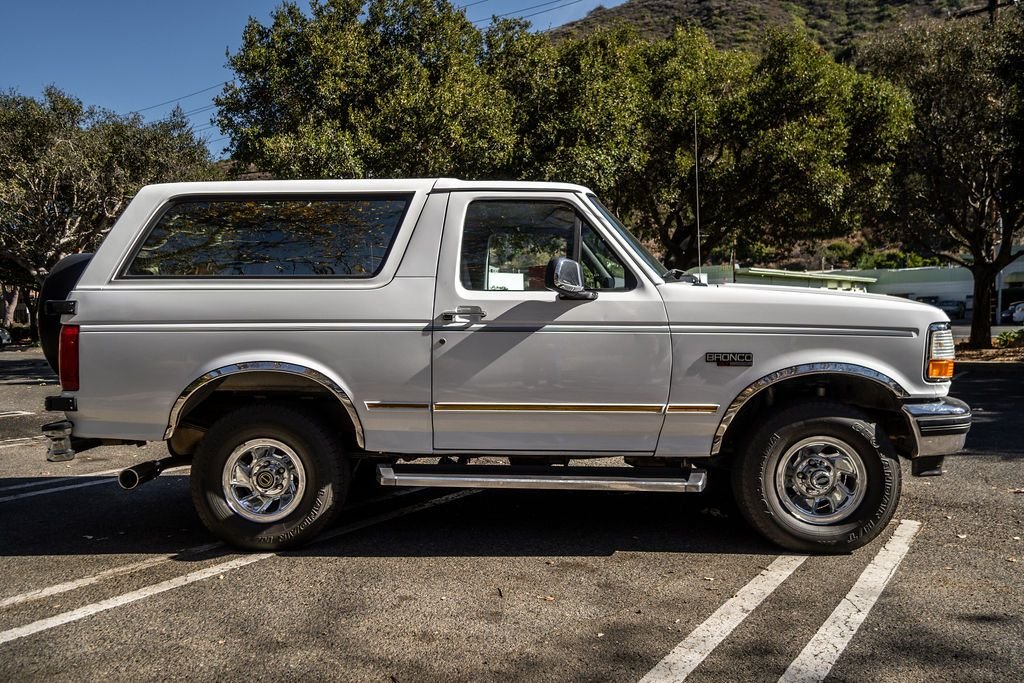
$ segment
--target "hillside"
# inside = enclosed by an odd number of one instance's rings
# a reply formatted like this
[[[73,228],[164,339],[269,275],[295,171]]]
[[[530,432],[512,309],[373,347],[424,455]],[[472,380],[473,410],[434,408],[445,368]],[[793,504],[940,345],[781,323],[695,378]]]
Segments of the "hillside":
[[[700,25],[720,48],[743,48],[756,46],[766,28],[775,25],[801,24],[822,45],[831,51],[839,51],[851,44],[857,37],[921,18],[946,16],[947,10],[954,10],[965,5],[984,4],[982,0],[973,3],[944,0],[929,2],[922,0],[628,0],[623,4],[610,8],[597,7],[581,20],[567,24],[552,31],[555,36],[578,32],[587,32],[598,26],[618,22],[632,23],[647,37],[663,37],[669,35],[676,25]]]

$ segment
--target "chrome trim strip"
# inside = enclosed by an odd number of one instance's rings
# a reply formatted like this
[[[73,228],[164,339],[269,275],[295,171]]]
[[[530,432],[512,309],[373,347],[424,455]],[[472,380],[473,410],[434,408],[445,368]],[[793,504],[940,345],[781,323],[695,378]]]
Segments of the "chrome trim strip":
[[[666,408],[666,413],[672,414],[677,413],[704,414],[712,414],[717,412],[720,408],[720,404],[668,404]]]
[[[825,362],[800,365],[782,369],[763,377],[742,390],[725,411],[714,435],[710,455],[716,455],[720,452],[725,433],[737,414],[748,401],[763,390],[779,382],[796,377],[821,374],[836,374],[862,377],[883,385],[899,398],[906,398],[910,395],[901,385],[891,378],[875,370],[854,364]]]
[[[292,322],[219,322],[193,323],[168,323],[150,322],[125,324],[117,323],[91,323],[82,326],[83,330],[93,332],[187,332],[222,331],[268,332],[329,331],[333,332],[344,331],[367,332],[392,331],[408,331],[423,332],[429,330],[431,325],[430,321],[390,322],[331,322],[296,321]]]
[[[836,336],[873,336],[914,338],[917,334],[917,330],[908,328],[873,328],[795,325],[764,325],[721,324],[723,325],[673,323],[670,330],[674,334],[717,334],[773,335]]]
[[[364,433],[360,419],[348,394],[335,382],[321,372],[296,364],[274,361],[250,361],[225,366],[209,371],[189,384],[181,393],[173,404],[164,436],[164,441],[171,438],[177,426],[183,410],[189,399],[199,390],[214,381],[230,376],[248,372],[275,372],[305,377],[323,386],[343,405],[354,426],[357,444],[361,448],[365,448]]]
[[[434,402],[433,406],[434,412],[549,412],[560,413],[564,412],[595,413],[650,413],[659,414],[663,412],[664,404],[544,404],[522,403],[474,403],[452,402]]]
[[[364,404],[367,409],[372,411],[377,410],[429,410],[431,405],[427,402],[396,402],[374,401],[365,401]]]
[[[641,476],[588,476],[577,474],[557,474],[559,468],[552,468],[554,474],[518,474],[511,471],[507,474],[441,473],[432,474],[423,472],[411,473],[396,472],[391,465],[378,465],[377,472],[378,483],[383,486],[439,487],[517,489],[548,489],[640,491],[678,492],[683,493],[704,491],[706,483],[706,472],[702,470],[691,470],[687,478],[652,478],[646,479]]]
[[[506,323],[494,321],[483,321],[485,322],[454,324],[450,322],[445,323],[435,322],[432,329],[436,331],[450,331],[454,329],[465,331],[499,333],[592,333],[615,334],[669,334],[669,327],[663,324],[649,325],[644,324],[630,325],[599,325],[583,323],[577,325],[571,324],[551,324],[547,323],[525,324],[520,322],[514,323]]]

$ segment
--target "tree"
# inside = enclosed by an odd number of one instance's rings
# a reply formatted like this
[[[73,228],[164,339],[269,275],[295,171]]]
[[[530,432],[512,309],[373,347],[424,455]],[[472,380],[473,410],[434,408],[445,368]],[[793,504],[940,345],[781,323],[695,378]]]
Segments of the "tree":
[[[846,235],[887,203],[885,188],[909,121],[909,104],[896,88],[837,63],[804,35],[794,30],[769,32],[764,52],[759,58],[716,50],[700,30],[679,30],[668,40],[654,45],[650,58],[652,105],[646,126],[649,161],[639,173],[624,180],[631,186],[625,208],[647,237],[657,236],[666,248],[667,264],[685,268],[697,262],[694,114],[696,118],[700,180],[702,253],[755,236],[760,249],[793,245],[797,241]]]
[[[922,245],[932,253],[971,270],[974,280],[974,312],[970,343],[977,347],[990,347],[994,282],[999,272],[1024,253],[1013,249],[1024,236],[1024,91],[1021,74],[1024,69],[1024,22],[1019,13],[1007,14],[994,23],[972,20],[920,23],[878,38],[862,48],[858,60],[863,68],[892,80],[907,90],[915,106],[911,137],[902,149],[895,179],[897,201],[886,225],[905,240]]]
[[[486,54],[484,65],[515,104],[516,151],[505,175],[527,179],[556,180],[584,184],[618,205],[623,177],[641,172],[647,160],[647,145],[640,143],[651,133],[645,126],[651,93],[646,58],[649,44],[630,27],[601,28],[589,34],[553,42],[547,36],[529,33],[527,22],[506,20],[493,23],[485,35]]]
[[[741,243],[759,249],[785,248],[801,240],[842,235],[884,205],[894,155],[909,122],[909,104],[895,87],[841,65],[797,31],[771,32],[762,57],[717,50],[699,29],[677,31],[672,38],[648,43],[629,27],[603,28],[587,35],[556,40],[530,31],[527,21],[496,19],[483,34],[446,0],[371,0],[363,13],[359,0],[313,0],[308,14],[289,1],[275,11],[269,26],[250,19],[239,50],[228,59],[237,76],[219,96],[218,124],[231,139],[235,159],[285,177],[370,177],[446,175],[568,181],[590,186],[637,226],[645,239],[665,245],[668,264],[684,267],[696,262],[693,115],[698,114],[706,250]]]
[[[0,261],[38,286],[51,266],[63,256],[94,248],[140,186],[154,182],[209,178],[213,172],[206,147],[192,132],[180,109],[159,123],[145,124],[138,115],[122,116],[96,108],[86,108],[80,101],[51,86],[39,100],[11,92],[0,95]]]
[[[461,174],[489,178],[506,167],[512,152],[512,105],[505,93],[481,67],[483,40],[480,32],[446,0],[370,0],[364,15],[360,0],[313,0],[309,17],[290,1],[275,9],[270,27],[250,18],[238,52],[227,57],[236,76],[217,99],[219,128],[231,138],[230,148],[236,160],[254,164],[281,177],[389,177]]]

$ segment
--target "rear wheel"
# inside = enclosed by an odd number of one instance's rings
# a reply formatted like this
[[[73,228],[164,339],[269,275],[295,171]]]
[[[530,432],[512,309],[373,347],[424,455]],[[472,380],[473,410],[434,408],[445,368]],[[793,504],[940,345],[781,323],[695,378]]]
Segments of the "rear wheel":
[[[192,465],[191,482],[194,505],[203,523],[215,534],[230,544],[246,549],[273,550],[299,545],[311,539],[331,521],[345,500],[349,482],[349,470],[340,438],[320,420],[280,403],[244,408],[226,415],[213,425],[196,450]]]
[[[744,517],[767,538],[784,547],[803,552],[846,552],[865,545],[877,536],[893,517],[899,500],[901,475],[899,463],[887,437],[879,425],[861,412],[840,404],[822,403],[797,405],[772,416],[742,448],[732,473],[734,495]]]

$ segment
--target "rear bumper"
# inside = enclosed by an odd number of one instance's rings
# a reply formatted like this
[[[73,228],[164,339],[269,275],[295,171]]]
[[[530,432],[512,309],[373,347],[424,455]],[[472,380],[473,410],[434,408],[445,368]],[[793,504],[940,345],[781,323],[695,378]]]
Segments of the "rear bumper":
[[[66,462],[74,459],[78,453],[101,446],[116,445],[129,445],[142,446],[146,442],[136,440],[92,438],[73,436],[74,424],[69,420],[61,420],[43,425],[41,431],[48,440],[47,460],[51,462]]]
[[[916,403],[905,403],[902,408],[914,433],[915,444],[911,457],[915,459],[953,454],[962,450],[972,422],[971,408],[964,402],[951,397],[944,397],[938,400]]]

